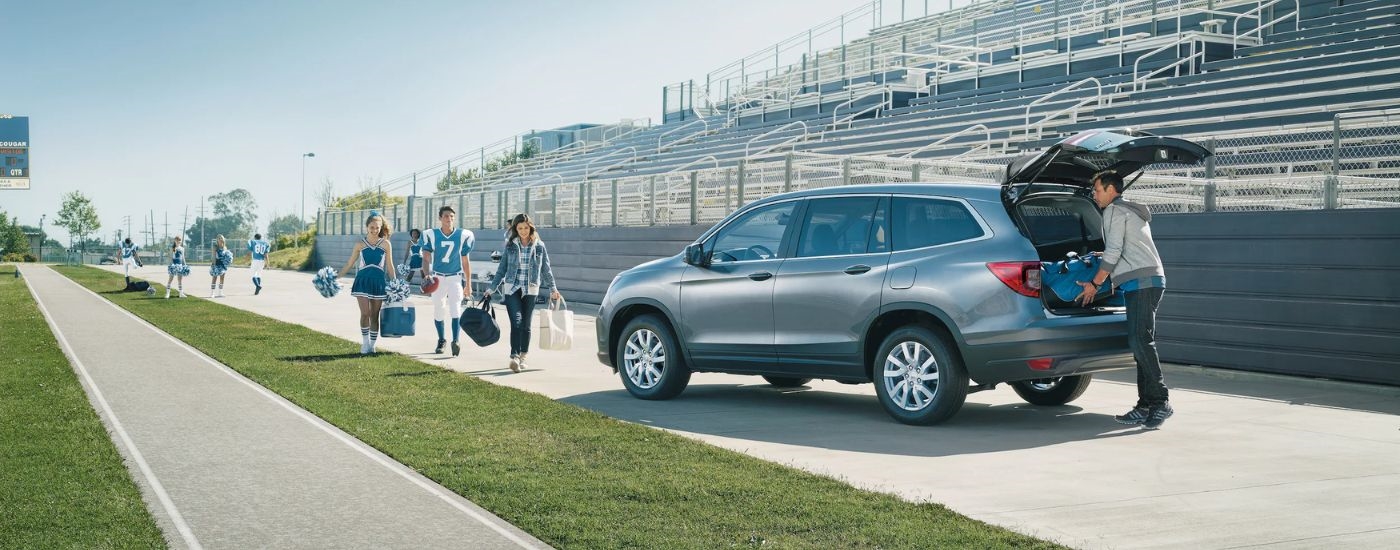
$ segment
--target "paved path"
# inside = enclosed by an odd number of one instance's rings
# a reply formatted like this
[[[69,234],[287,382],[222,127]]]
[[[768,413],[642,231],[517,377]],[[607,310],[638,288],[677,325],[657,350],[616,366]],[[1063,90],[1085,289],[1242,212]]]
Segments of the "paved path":
[[[46,317],[125,458],[144,497],[173,548],[542,548],[546,545],[178,341],[44,266],[26,266],[22,270]]]
[[[873,385],[851,386],[819,381],[802,390],[776,390],[755,377],[697,373],[681,398],[657,403],[630,398],[615,375],[595,360],[592,319],[578,317],[574,350],[531,352],[531,370],[516,375],[507,370],[507,341],[483,349],[468,345],[458,359],[429,354],[433,346],[432,308],[421,296],[410,300],[418,309],[418,337],[382,340],[381,348],[416,356],[424,361],[728,448],[918,501],[934,501],[975,518],[1084,548],[1227,548],[1256,545],[1277,548],[1400,548],[1400,389],[1245,374],[1231,378],[1188,367],[1169,367],[1167,375],[1177,413],[1160,432],[1124,429],[1110,419],[1136,401],[1131,372],[1103,374],[1077,402],[1052,409],[1028,406],[1007,388],[974,394],[952,422],[939,427],[909,427],[891,421],[875,401]],[[348,339],[347,352],[358,348],[357,308],[347,295],[326,300],[314,292],[309,273],[266,272],[267,290],[253,297],[246,269],[234,269],[224,303]],[[148,270],[163,283],[163,268]]]

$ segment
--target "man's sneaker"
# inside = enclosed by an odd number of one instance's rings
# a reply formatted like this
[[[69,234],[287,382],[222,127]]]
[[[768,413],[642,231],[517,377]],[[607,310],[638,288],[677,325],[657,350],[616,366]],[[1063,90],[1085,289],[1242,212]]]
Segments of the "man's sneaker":
[[[1123,415],[1114,416],[1114,420],[1119,423],[1130,425],[1137,425],[1142,424],[1147,421],[1149,417],[1150,409],[1146,407],[1135,407],[1131,410]]]
[[[453,356],[455,357],[459,355],[461,349],[459,344],[456,340],[451,343],[451,351]]]
[[[520,368],[521,368],[519,360],[516,355],[512,355],[510,359],[509,367],[512,372],[520,372]]]
[[[255,289],[255,296],[259,294],[260,294],[262,287],[260,286],[256,286]]]
[[[1164,404],[1152,408],[1149,414],[1149,418],[1142,424],[1145,429],[1154,430],[1160,428],[1167,419],[1172,416],[1174,412],[1170,405]]]
[[[439,354],[443,353],[446,342],[445,340],[441,339],[437,341],[437,344],[434,353]]]

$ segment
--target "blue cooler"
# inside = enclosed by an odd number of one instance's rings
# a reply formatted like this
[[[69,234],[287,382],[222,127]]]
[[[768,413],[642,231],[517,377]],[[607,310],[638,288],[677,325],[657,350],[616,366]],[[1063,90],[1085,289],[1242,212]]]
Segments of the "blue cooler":
[[[381,323],[380,332],[381,336],[386,337],[415,336],[416,308],[399,303],[389,305],[385,305],[381,312]]]

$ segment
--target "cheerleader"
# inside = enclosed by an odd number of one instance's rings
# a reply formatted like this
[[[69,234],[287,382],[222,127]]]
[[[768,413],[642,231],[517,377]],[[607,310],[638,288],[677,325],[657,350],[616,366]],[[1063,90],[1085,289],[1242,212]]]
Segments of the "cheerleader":
[[[372,210],[365,224],[366,234],[355,246],[349,259],[340,273],[346,273],[358,260],[359,266],[351,290],[359,305],[362,340],[361,354],[374,353],[380,330],[380,311],[387,296],[386,288],[387,280],[396,276],[389,239],[390,230],[385,219],[376,211]]]
[[[177,281],[179,294],[177,295],[181,298],[187,297],[183,291],[183,277],[190,274],[190,268],[185,262],[184,256],[185,250],[182,237],[176,235],[172,247],[172,259],[167,269],[169,275],[166,286],[166,299],[171,298],[171,281]]]
[[[223,288],[227,271],[233,260],[233,253],[227,248],[225,236],[219,235],[216,240],[216,246],[214,252],[214,257],[210,267],[211,281],[211,285],[210,298],[220,298],[224,297]]]
[[[411,283],[415,274],[422,270],[423,261],[422,254],[423,246],[421,230],[415,228],[409,231],[410,239],[406,260],[404,262],[407,267],[404,274],[407,282]]]

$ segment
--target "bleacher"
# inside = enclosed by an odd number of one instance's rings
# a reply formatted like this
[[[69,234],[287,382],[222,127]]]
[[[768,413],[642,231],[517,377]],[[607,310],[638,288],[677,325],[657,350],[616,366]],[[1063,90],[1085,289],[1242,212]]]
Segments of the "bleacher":
[[[492,175],[470,192],[531,188],[582,183],[738,167],[798,154],[996,163],[1019,153],[1041,149],[1068,135],[1092,128],[1127,127],[1206,142],[1218,152],[1211,166],[1181,173],[1186,176],[1242,179],[1299,174],[1400,178],[1400,31],[1400,2],[1393,0],[991,0],[879,28],[839,46],[802,55],[801,61],[775,69],[773,60],[732,66],[766,66],[765,71],[712,73],[705,86],[690,85],[684,112],[663,112],[663,123],[547,153]],[[447,189],[438,196],[468,191]]]

